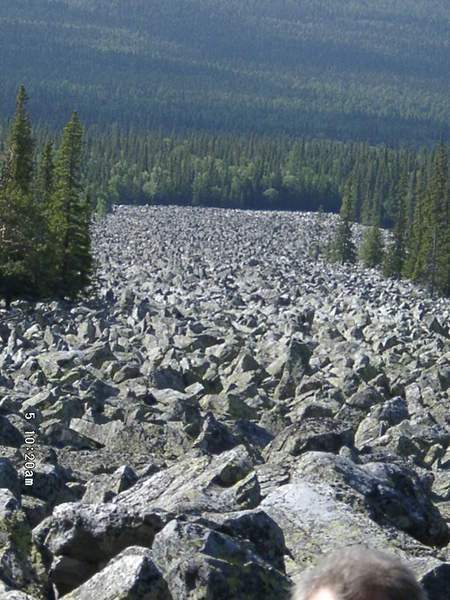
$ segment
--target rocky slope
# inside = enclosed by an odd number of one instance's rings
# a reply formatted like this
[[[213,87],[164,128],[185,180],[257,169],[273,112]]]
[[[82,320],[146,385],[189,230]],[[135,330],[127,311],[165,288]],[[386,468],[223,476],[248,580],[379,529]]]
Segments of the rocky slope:
[[[0,309],[0,597],[9,600],[64,598],[68,600],[201,600],[289,599],[292,582],[325,552],[355,542],[386,549],[410,560],[433,600],[447,600],[450,587],[450,401],[449,301],[432,299],[410,284],[382,280],[377,273],[333,266],[312,257],[318,236],[325,240],[335,223],[331,216],[320,226],[315,215],[147,207],[119,209],[95,227],[95,249],[99,264],[99,284],[87,300],[76,304],[16,302],[10,311]]]

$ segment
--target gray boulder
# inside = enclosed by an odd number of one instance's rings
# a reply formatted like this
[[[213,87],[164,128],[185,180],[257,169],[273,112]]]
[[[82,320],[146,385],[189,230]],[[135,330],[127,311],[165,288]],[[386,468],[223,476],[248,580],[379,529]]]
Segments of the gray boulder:
[[[393,526],[408,533],[413,537],[428,545],[445,546],[450,540],[450,534],[445,521],[433,504],[429,495],[429,490],[422,482],[413,470],[404,465],[375,462],[359,466],[347,458],[323,453],[309,453],[303,455],[296,464],[293,476],[293,481],[299,480],[314,483],[326,483],[335,489],[338,496],[351,506],[382,524],[388,523]]]
[[[297,423],[292,424],[276,436],[272,442],[265,449],[264,454],[267,460],[281,460],[283,455],[298,456],[304,452],[313,450],[337,453],[342,446],[352,445],[353,439],[353,431],[346,424],[330,418],[322,417],[324,418],[307,418]]]
[[[275,598],[286,599],[290,598],[290,580],[258,555],[252,543],[234,538],[211,528],[201,519],[186,522],[179,518],[171,522],[156,536],[152,551],[154,560],[166,579],[173,598],[223,600],[250,600],[256,597],[269,600]]]
[[[63,597],[64,600],[117,600],[121,599],[134,600],[172,600],[172,596],[160,572],[153,562],[152,555],[148,549],[137,546],[131,546],[119,554],[113,559],[99,572],[82,585]]]
[[[127,465],[117,468],[112,474],[100,474],[90,480],[87,484],[85,493],[83,497],[83,502],[88,503],[102,503],[111,501],[117,494],[130,488],[136,482],[138,478],[134,471]]]
[[[171,516],[161,511],[138,511],[122,506],[110,504],[94,504],[69,503],[57,506],[51,515],[33,530],[33,538],[40,549],[52,583],[56,586],[60,593],[66,593],[83,583],[97,571],[101,565],[129,546],[136,545],[151,547],[155,534],[163,528]]]

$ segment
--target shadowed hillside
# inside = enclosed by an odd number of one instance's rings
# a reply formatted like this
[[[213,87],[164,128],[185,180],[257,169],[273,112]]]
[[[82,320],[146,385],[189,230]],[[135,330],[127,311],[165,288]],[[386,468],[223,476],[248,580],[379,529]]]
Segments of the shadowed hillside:
[[[0,54],[2,58],[1,106],[8,108],[19,80],[29,86],[36,115],[45,120],[62,121],[69,110],[77,106],[85,122],[112,122],[150,128],[195,128],[223,131],[254,131],[393,142],[402,141],[424,142],[447,134],[450,118],[448,102],[449,22],[447,3],[440,0],[401,0],[393,4],[387,1],[342,3],[335,0],[280,1],[192,0],[39,0],[11,0],[0,7]]]

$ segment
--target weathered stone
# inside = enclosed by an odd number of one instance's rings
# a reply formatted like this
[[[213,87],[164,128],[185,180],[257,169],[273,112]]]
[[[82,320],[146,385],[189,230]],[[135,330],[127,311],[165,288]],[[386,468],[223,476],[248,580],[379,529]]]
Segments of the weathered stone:
[[[289,398],[294,396],[296,387],[301,381],[304,375],[308,372],[310,359],[312,355],[312,351],[310,347],[300,339],[294,337],[290,343],[287,352],[287,357],[283,369],[280,381],[275,393],[275,397],[279,399]]]
[[[33,532],[33,537],[43,554],[43,558],[47,561],[50,579],[57,587],[60,593],[66,593],[81,584],[98,570],[100,565],[132,544],[151,547],[156,532],[161,530],[171,517],[160,511],[137,511],[122,505],[69,503],[56,506],[52,515],[43,521]],[[82,568],[77,567],[74,572],[71,566],[73,559],[78,563],[83,563]]]
[[[338,452],[343,445],[351,445],[353,440],[353,432],[344,424],[328,418],[309,418],[288,427],[274,438],[265,451],[265,456],[271,459],[278,455],[288,454],[296,457],[306,451],[315,450],[330,452]]]
[[[208,412],[205,417],[200,434],[195,441],[193,445],[194,448],[198,448],[209,454],[218,454],[231,449],[238,444],[238,440],[236,438],[225,425],[217,421],[213,413],[212,412]]]
[[[123,598],[130,600],[172,600],[167,585],[153,561],[151,553],[148,549],[137,546],[131,546],[119,554],[113,559],[99,572],[82,585],[63,597],[64,600],[109,600],[117,600]]]
[[[134,508],[152,507],[178,513],[190,513],[228,511],[252,508],[258,505],[261,498],[259,484],[253,469],[253,461],[244,446],[239,446],[217,456],[189,454],[172,466],[138,482],[129,490],[118,495],[112,502]]]
[[[38,356],[37,360],[40,367],[46,378],[50,380],[59,377],[63,371],[73,367],[78,358],[78,354],[75,352],[52,352]]]
[[[383,396],[375,389],[369,386],[363,390],[356,393],[346,400],[349,405],[353,407],[358,408],[362,410],[368,410],[373,406],[383,401]]]
[[[168,599],[232,598],[278,598],[284,585],[283,564],[292,576],[336,546],[371,541],[375,547],[393,551],[410,562],[430,592],[430,600],[439,600],[448,585],[449,455],[450,307],[447,298],[431,298],[428,291],[403,280],[385,280],[378,272],[329,263],[311,255],[317,244],[317,216],[310,214],[148,206],[115,208],[106,218],[93,224],[93,249],[98,267],[96,284],[79,300],[35,303],[19,301],[0,311],[0,456],[0,518],[0,578],[10,578],[0,592],[29,594],[36,600],[52,597],[46,574],[60,593],[81,594],[80,598],[141,594],[140,581],[153,572],[149,548],[156,533],[176,516],[179,530],[168,535],[168,546],[177,552],[169,557],[162,542],[159,548]],[[23,486],[25,412],[35,412],[36,458],[34,486]],[[328,214],[321,221],[321,238],[330,239],[338,219]],[[36,526],[40,552],[31,544],[29,526]],[[362,229],[354,225],[355,240],[359,243]]]
[[[323,453],[308,453],[303,455],[295,465],[293,481],[301,480],[313,483],[327,483],[338,491],[339,496],[357,509],[358,505],[357,496],[361,497],[360,509],[365,513],[370,506],[368,514],[382,524],[387,521],[395,527],[408,533],[425,544],[431,545],[444,546],[450,541],[450,534],[446,523],[432,503],[429,495],[429,491],[414,471],[402,465],[374,462],[359,466],[346,458]]]
[[[249,600],[256,597],[269,599],[274,597],[288,599],[290,595],[290,582],[285,576],[256,553],[253,544],[235,538],[210,528],[202,520],[187,522],[177,519],[170,523],[156,536],[152,551],[154,559],[167,581],[173,598],[214,598],[218,600]]]
[[[85,493],[83,497],[83,502],[90,503],[99,503],[108,502],[119,493],[128,489],[137,482],[137,476],[133,470],[127,466],[122,466],[111,474],[102,474],[97,476],[90,480],[87,484]]]

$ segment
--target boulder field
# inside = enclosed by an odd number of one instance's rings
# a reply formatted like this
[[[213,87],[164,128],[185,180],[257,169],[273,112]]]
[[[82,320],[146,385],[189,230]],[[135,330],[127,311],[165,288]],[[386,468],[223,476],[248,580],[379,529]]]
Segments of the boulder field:
[[[450,598],[450,346],[449,342],[450,302],[404,281],[385,280],[376,271],[327,263],[319,251],[334,230],[336,218],[328,215],[169,207],[119,207],[92,227],[97,276],[86,297],[77,302],[13,303],[9,310],[0,307],[0,594],[1,600],[289,600],[294,582],[324,554],[345,545],[362,544],[389,551],[409,561],[432,600]]]

